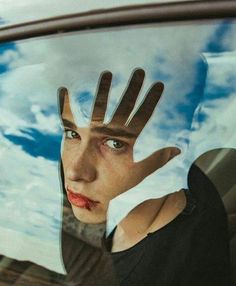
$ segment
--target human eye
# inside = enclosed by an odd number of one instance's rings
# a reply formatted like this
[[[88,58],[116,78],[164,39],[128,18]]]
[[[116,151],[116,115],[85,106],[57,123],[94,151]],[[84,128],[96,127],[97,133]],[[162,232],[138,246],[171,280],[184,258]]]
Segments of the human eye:
[[[64,130],[65,138],[68,139],[75,139],[80,138],[79,134],[75,131],[70,129],[66,129]]]
[[[127,143],[120,141],[122,140],[114,139],[107,139],[104,144],[105,145],[109,147],[112,151],[125,151],[127,147]]]

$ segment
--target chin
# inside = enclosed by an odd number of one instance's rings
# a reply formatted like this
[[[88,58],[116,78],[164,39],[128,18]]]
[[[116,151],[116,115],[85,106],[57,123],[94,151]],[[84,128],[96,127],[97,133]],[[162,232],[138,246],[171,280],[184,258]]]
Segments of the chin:
[[[106,222],[106,214],[93,212],[86,209],[81,209],[77,207],[72,206],[72,210],[74,214],[74,215],[80,222],[88,224],[100,224]]]

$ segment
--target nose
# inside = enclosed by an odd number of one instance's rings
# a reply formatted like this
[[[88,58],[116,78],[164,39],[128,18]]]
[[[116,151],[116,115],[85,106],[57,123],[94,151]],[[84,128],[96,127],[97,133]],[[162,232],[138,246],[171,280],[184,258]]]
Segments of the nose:
[[[65,175],[68,179],[72,181],[91,182],[95,180],[97,176],[96,165],[96,161],[94,152],[87,147],[86,147],[82,150],[77,150],[76,154],[73,154],[71,160],[69,160],[68,164],[64,165],[64,171]]]

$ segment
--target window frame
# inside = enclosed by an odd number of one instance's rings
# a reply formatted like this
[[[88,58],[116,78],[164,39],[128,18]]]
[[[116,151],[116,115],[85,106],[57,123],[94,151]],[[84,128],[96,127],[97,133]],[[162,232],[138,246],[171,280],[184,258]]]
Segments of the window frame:
[[[117,8],[94,10],[86,12],[66,15],[22,23],[0,27],[0,44],[8,42],[56,34],[62,34],[70,32],[108,28],[145,24],[193,20],[214,19],[229,18],[236,17],[236,1],[231,0],[222,1],[220,0],[200,1],[188,1],[137,5],[118,7]]]

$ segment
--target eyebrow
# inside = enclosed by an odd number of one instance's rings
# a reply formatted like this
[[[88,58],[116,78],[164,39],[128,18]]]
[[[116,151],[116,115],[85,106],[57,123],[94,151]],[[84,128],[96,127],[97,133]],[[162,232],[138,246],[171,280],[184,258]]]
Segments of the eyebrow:
[[[71,129],[76,129],[77,128],[76,124],[69,120],[64,118],[62,118],[62,122],[64,127],[73,128]]]
[[[137,135],[124,129],[120,128],[111,128],[104,126],[95,126],[97,127],[92,127],[91,130],[92,132],[96,132],[102,134],[104,134],[117,137],[134,138],[138,137],[137,136]],[[75,123],[67,119],[63,118],[62,117],[62,122],[64,127],[67,127],[73,129],[77,129],[77,127]]]
[[[93,127],[90,129],[94,132],[100,133],[112,136],[119,137],[132,138],[136,138],[137,136],[136,134],[132,133],[121,128],[111,128],[104,126],[99,126],[97,127]]]

